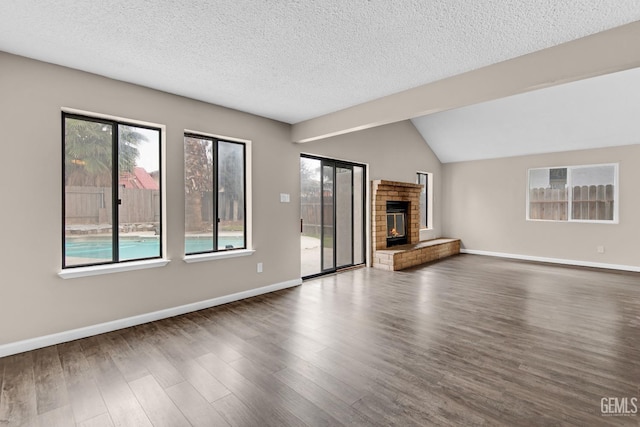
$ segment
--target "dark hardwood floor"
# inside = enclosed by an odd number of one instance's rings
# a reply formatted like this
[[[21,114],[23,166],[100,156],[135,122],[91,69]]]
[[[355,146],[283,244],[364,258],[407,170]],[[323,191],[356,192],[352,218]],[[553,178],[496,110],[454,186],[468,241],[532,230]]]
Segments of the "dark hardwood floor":
[[[374,425],[427,426],[431,425],[578,426],[640,425],[640,416],[602,416],[602,398],[640,398],[640,274],[529,263],[469,255],[462,255],[403,272],[386,272],[364,268],[305,282],[302,286],[198,312],[0,359],[0,426],[311,426]]]

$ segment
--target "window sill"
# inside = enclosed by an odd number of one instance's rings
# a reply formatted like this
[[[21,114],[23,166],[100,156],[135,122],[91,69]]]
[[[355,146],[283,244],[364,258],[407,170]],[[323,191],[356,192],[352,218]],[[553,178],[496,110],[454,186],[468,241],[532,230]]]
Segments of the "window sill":
[[[114,273],[127,271],[163,267],[167,265],[170,261],[166,259],[155,259],[151,260],[137,261],[114,264],[95,266],[72,268],[66,269],[58,273],[58,276],[64,279],[69,279]]]
[[[256,251],[249,249],[244,249],[242,250],[225,251],[219,252],[202,254],[192,255],[187,255],[183,258],[184,262],[188,263],[192,263],[222,259],[239,257],[252,255]]]

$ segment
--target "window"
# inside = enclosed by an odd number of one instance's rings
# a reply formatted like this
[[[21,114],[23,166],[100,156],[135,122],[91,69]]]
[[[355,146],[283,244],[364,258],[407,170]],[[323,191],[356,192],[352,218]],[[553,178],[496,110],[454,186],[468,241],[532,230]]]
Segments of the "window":
[[[617,222],[618,218],[617,182],[618,178],[618,164],[604,164],[598,165],[529,169],[528,220],[603,222]]]
[[[420,215],[420,228],[425,229],[429,228],[429,207],[428,194],[429,174],[425,173],[417,172],[417,183],[423,185],[420,195],[420,205],[419,209]]]
[[[161,148],[161,129],[107,119],[71,114],[63,112],[63,258],[62,262],[63,268],[118,263],[126,261],[162,258],[161,178],[160,162]]]
[[[234,250],[246,248],[246,143],[230,141],[213,137],[186,133],[184,137],[185,169],[185,255],[191,255]]]

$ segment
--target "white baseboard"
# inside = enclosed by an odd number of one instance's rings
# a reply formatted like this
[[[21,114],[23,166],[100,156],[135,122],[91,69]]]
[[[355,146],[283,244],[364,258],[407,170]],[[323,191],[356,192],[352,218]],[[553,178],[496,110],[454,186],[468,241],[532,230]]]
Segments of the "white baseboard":
[[[58,344],[125,328],[200,310],[248,298],[297,286],[303,282],[300,278],[254,289],[207,300],[161,310],[153,312],[103,323],[53,334],[11,343],[0,345],[0,357],[3,357],[36,349]]]
[[[468,249],[460,249],[461,254],[462,253],[496,257],[532,261],[577,266],[599,268],[635,272],[640,272],[640,266],[618,265],[619,264],[599,263],[586,261],[572,260],[534,256],[496,252]]]

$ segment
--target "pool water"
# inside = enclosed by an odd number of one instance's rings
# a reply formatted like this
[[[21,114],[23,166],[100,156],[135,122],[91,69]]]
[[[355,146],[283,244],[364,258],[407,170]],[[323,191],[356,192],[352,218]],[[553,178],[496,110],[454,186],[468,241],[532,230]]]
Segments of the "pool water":
[[[65,251],[66,257],[74,257],[107,260],[112,260],[112,240],[67,240],[65,243]],[[160,244],[158,239],[146,239],[142,238],[138,240],[120,240],[119,249],[119,256],[120,260],[127,260],[160,257]],[[185,251],[187,254],[192,253],[199,253],[213,250],[213,243],[211,239],[195,238],[189,238],[185,240]],[[242,236],[224,236],[219,238],[218,245],[219,249],[225,249],[229,245],[236,248],[244,246],[244,240]]]
[[[212,239],[194,238],[187,238],[185,241],[185,253],[189,254],[207,252],[213,250],[213,243]],[[244,238],[241,236],[222,236],[218,238],[218,249],[220,250],[234,248],[240,248],[244,246]]]

